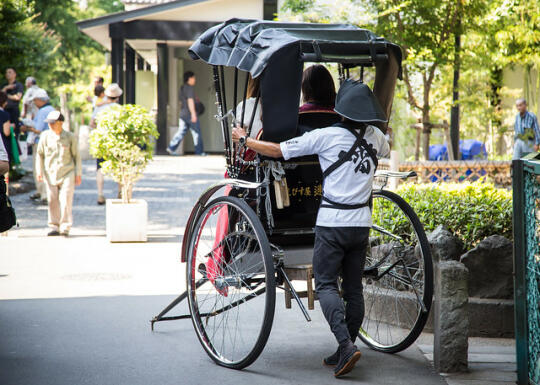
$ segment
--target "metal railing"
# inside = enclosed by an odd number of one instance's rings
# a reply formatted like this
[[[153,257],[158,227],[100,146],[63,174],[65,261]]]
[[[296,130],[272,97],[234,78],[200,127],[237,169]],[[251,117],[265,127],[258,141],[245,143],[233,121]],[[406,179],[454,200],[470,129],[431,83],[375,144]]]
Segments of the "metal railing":
[[[515,296],[515,317],[518,384],[523,385],[531,384],[540,385],[540,243],[540,154],[532,154],[522,159],[513,161],[513,205]]]

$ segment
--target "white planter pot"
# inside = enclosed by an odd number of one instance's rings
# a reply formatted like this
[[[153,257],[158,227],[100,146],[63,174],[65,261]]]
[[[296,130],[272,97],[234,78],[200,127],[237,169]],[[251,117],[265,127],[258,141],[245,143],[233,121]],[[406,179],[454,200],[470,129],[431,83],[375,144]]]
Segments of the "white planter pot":
[[[147,202],[144,200],[131,200],[129,204],[122,203],[122,199],[106,199],[106,229],[107,239],[111,242],[147,242],[147,219],[148,213]]]

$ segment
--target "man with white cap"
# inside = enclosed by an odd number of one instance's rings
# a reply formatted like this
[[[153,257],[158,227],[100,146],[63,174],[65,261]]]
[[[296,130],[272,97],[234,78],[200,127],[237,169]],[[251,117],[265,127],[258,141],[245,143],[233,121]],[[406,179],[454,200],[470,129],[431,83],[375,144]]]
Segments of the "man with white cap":
[[[248,137],[242,128],[233,128],[232,137],[233,141],[264,155],[287,160],[294,157],[316,154],[319,158],[323,181],[323,192],[315,229],[313,265],[316,289],[323,313],[339,345],[337,351],[323,360],[324,364],[334,367],[334,377],[340,377],[350,372],[361,355],[354,343],[362,323],[364,312],[362,277],[369,237],[369,232],[372,222],[370,205],[373,179],[378,162],[377,158],[389,156],[390,149],[383,133],[372,124],[376,122],[386,122],[386,116],[369,87],[361,82],[347,79],[341,86],[336,98],[335,110],[342,118],[342,122],[329,127],[314,130],[281,143],[267,142]],[[339,295],[338,278],[341,274],[342,280],[343,297],[346,307]]]
[[[108,103],[98,106],[97,105],[92,114],[92,118],[90,124],[93,129],[97,126],[97,122],[99,118],[99,114],[104,111],[113,106],[118,104],[120,98],[123,93],[122,89],[115,83],[111,83],[105,90],[105,96],[107,97]],[[101,205],[105,204],[105,199],[103,191],[104,187],[104,177],[101,170],[101,165],[104,160],[102,159],[97,159],[97,166],[96,179],[98,194],[97,204]]]
[[[38,172],[37,165],[37,150],[40,134],[44,131],[48,129],[48,125],[46,119],[50,112],[54,111],[47,93],[44,89],[39,88],[33,92],[31,102],[38,108],[37,112],[33,119],[34,120],[23,119],[23,125],[22,130],[29,132],[28,136],[27,143],[32,146],[33,162],[33,173],[36,191],[30,198],[45,205],[46,203],[46,189],[45,184],[37,179]]]
[[[38,159],[38,180],[45,182],[47,188],[48,208],[48,224],[50,228],[49,236],[63,235],[68,237],[72,222],[72,205],[75,185],[81,184],[82,167],[77,138],[70,132],[63,130],[64,117],[59,111],[55,110],[49,113],[46,120],[50,129],[42,132],[37,151]]]

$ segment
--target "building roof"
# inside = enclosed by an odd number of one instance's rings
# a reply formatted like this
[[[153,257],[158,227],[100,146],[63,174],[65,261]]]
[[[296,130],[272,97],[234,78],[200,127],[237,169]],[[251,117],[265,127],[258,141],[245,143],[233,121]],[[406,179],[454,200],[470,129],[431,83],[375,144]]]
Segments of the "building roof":
[[[124,0],[125,4],[138,2],[141,6],[121,12],[114,13],[91,19],[84,20],[77,22],[79,29],[107,49],[111,51],[111,28],[118,26],[127,28],[134,32],[133,36],[124,36],[125,41],[140,54],[151,64],[155,63],[155,53],[157,44],[165,42],[170,46],[180,46],[189,47],[195,38],[202,32],[211,26],[235,17],[255,19],[263,19],[269,4],[273,4],[277,10],[277,0]],[[156,28],[160,32],[159,36],[150,36]],[[174,38],[173,35],[182,35],[182,38]],[[152,23],[155,28],[150,28]]]
[[[127,11],[140,8],[158,4],[167,3],[172,1],[174,0],[122,0],[122,2],[125,6],[125,8]]]

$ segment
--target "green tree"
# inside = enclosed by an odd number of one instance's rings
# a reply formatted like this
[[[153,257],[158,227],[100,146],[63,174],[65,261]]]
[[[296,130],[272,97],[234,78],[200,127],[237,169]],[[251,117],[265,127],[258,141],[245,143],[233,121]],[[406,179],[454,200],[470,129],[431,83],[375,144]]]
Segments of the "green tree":
[[[283,7],[284,13],[304,12],[308,21],[346,21],[373,30],[378,34],[401,46],[404,54],[403,71],[406,99],[414,112],[419,115],[423,126],[422,148],[425,158],[429,151],[429,142],[433,118],[432,113],[433,106],[442,101],[434,98],[433,88],[440,75],[440,71],[448,69],[448,65],[455,64],[455,34],[464,32],[486,8],[485,2],[477,0],[376,0],[372,2],[351,0],[338,2],[311,0],[288,0]],[[321,15],[321,10],[329,12]]]
[[[8,67],[12,67],[16,69],[20,78],[34,73],[39,70],[45,72],[52,71],[54,64],[51,60],[57,52],[60,45],[60,39],[42,23],[37,22],[32,15],[32,9],[26,5],[24,1],[10,0],[4,0],[0,2],[0,37],[0,62],[2,65],[2,70]]]

